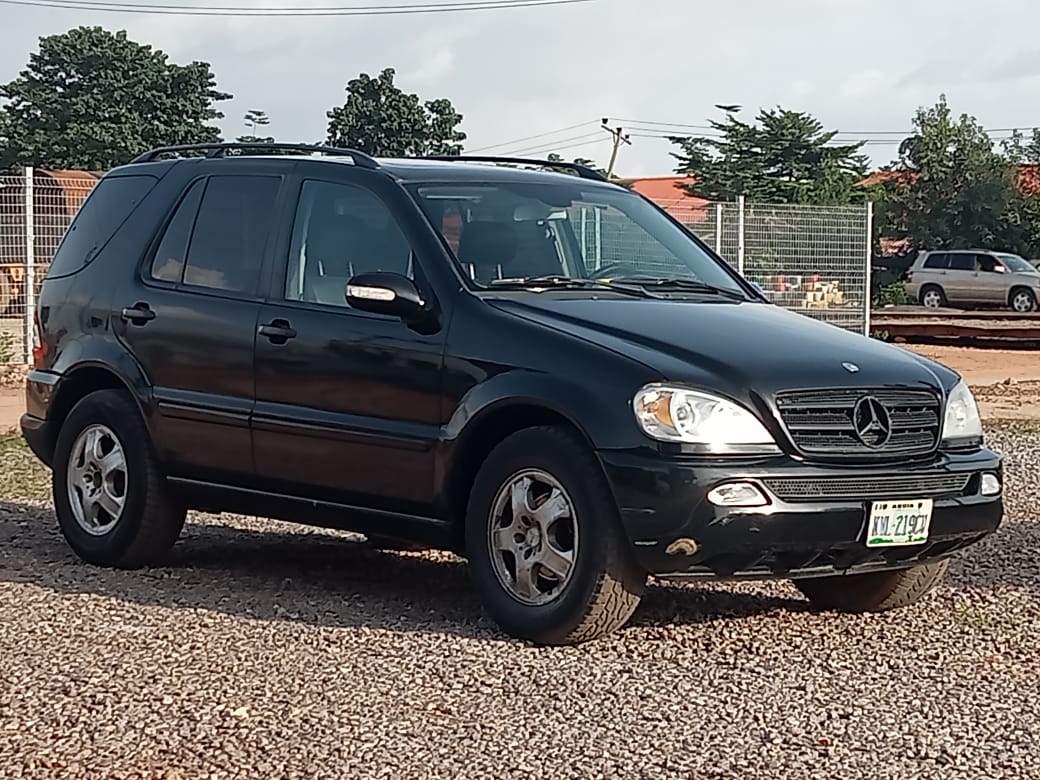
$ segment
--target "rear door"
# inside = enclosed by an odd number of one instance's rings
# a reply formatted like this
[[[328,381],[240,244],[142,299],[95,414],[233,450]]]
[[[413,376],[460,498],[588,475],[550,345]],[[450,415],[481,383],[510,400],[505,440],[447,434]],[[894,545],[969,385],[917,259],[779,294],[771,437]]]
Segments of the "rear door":
[[[237,482],[252,474],[250,417],[254,401],[253,359],[261,274],[265,262],[269,231],[276,215],[283,176],[274,169],[257,170],[244,163],[221,161],[221,172],[201,173],[187,183],[174,209],[158,235],[133,284],[123,290],[117,301],[119,334],[149,378],[157,413],[150,420],[155,444],[174,475]]]
[[[949,266],[945,275],[943,284],[947,298],[952,303],[959,303],[963,304],[977,302],[979,294],[977,290],[978,276],[974,252],[949,252]]]
[[[345,301],[345,287],[352,274],[380,269],[412,277],[428,301],[433,294],[416,250],[416,221],[399,222],[392,204],[410,203],[388,178],[338,165],[334,174],[302,178],[292,189],[298,196],[293,224],[273,266],[270,299],[261,307],[256,348],[256,404],[253,427],[257,478],[264,489],[314,499],[400,512],[425,513],[433,503],[434,453],[442,422],[441,377],[445,332],[440,327],[419,332],[398,319],[354,310]]]

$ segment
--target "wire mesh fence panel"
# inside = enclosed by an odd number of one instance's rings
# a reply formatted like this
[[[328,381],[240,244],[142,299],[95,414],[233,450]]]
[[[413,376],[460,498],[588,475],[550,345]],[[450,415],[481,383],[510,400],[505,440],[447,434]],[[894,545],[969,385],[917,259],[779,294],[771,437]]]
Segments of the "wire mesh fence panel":
[[[25,215],[25,180],[22,176],[0,175],[0,364],[24,363],[25,348],[24,341],[24,316],[19,315],[19,302],[23,296],[25,284],[25,264],[27,235]]]
[[[687,200],[661,203],[664,208],[686,224],[734,268],[742,271],[745,277],[759,285],[773,302],[806,315],[858,332],[865,332],[868,301],[867,253],[869,226],[867,206],[840,206],[834,207],[744,203],[712,203],[698,209],[704,215],[696,220],[683,219],[691,211]],[[744,249],[741,269],[741,243]]]
[[[747,204],[744,216],[744,275],[761,286],[774,302],[812,317],[861,333],[865,331],[869,307],[868,280],[868,244],[869,222],[867,206],[815,206]]]
[[[52,257],[77,211],[96,183],[97,175],[83,172],[34,170],[30,179],[29,174],[0,176],[0,363],[27,363],[30,346],[26,341],[26,334],[30,332],[32,309]]]

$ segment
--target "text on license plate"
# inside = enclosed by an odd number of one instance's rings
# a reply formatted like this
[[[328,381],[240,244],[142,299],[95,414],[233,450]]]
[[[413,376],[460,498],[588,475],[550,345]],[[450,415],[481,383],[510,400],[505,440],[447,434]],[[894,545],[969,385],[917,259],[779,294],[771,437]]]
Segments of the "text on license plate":
[[[871,504],[867,526],[866,545],[870,547],[913,545],[924,543],[928,537],[933,508],[933,499],[916,499],[905,501],[878,501]]]

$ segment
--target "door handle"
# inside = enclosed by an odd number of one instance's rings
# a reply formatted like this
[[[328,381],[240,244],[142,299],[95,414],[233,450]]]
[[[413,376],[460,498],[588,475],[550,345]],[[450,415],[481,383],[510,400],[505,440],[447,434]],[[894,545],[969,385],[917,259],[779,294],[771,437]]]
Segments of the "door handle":
[[[121,319],[126,322],[137,324],[143,324],[155,318],[156,314],[145,302],[138,302],[130,307],[124,307],[121,311]]]
[[[278,344],[283,344],[289,339],[294,338],[297,334],[288,320],[282,319],[276,319],[267,324],[259,326],[258,331],[259,335],[266,337],[273,343]]]

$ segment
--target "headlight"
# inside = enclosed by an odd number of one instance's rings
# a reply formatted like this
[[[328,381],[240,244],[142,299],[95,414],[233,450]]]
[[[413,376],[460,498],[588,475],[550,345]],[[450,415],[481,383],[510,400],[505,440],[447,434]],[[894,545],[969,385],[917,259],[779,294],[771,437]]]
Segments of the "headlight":
[[[948,395],[942,431],[942,441],[943,445],[978,443],[982,439],[983,433],[982,423],[975,400],[969,388],[964,382],[960,381]]]
[[[738,404],[706,393],[664,385],[647,385],[634,396],[633,405],[637,420],[645,433],[657,440],[696,445],[710,452],[749,453],[774,452],[778,450],[775,441],[756,416]]]

